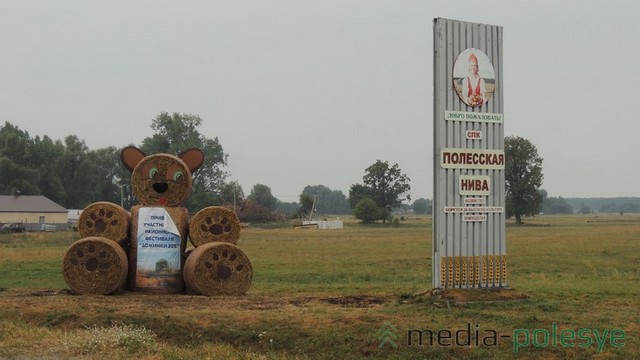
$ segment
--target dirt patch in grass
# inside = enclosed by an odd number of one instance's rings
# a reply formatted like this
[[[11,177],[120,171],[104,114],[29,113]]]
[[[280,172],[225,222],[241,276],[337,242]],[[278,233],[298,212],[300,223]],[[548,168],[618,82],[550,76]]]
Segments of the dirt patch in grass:
[[[338,305],[345,307],[365,308],[383,304],[390,300],[382,297],[378,297],[362,295],[360,296],[347,296],[337,297],[321,298],[320,301],[331,304]]]
[[[366,308],[384,304],[393,300],[389,297],[379,297],[364,295],[355,295],[336,297],[289,297],[255,296],[250,295],[237,297],[229,296],[208,297],[204,296],[177,294],[154,294],[123,292],[113,295],[77,295],[66,289],[6,289],[0,292],[0,309],[17,311],[36,321],[43,318],[47,318],[46,325],[62,325],[74,326],[76,322],[80,322],[109,313],[114,316],[118,314],[131,314],[145,312],[155,312],[159,309],[171,311],[209,311],[213,310],[228,311],[238,310],[243,311],[266,311],[287,308],[298,308],[316,305],[328,304],[352,308]],[[81,316],[67,316],[78,312]]]

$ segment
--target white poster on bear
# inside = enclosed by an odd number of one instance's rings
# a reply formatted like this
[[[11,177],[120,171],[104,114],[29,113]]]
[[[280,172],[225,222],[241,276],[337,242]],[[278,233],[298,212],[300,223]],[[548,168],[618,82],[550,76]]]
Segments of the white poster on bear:
[[[161,288],[180,288],[182,284],[181,257],[180,249],[181,237],[174,222],[166,210],[161,207],[141,207],[139,211],[137,234],[137,262],[136,283],[138,287],[154,289]]]

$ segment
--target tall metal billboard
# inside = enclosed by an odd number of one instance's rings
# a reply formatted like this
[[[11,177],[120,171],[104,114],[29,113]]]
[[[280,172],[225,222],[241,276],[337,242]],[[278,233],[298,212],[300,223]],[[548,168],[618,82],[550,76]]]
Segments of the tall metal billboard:
[[[434,20],[434,185],[433,218],[433,288],[476,288],[508,286],[507,279],[505,220],[504,130],[503,126],[502,27],[438,18]]]

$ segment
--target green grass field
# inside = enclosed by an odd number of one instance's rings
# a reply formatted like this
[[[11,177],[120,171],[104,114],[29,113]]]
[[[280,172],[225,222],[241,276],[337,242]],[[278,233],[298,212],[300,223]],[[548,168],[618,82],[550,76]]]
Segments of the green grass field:
[[[364,226],[350,221],[343,230],[243,228],[239,245],[253,263],[254,279],[246,297],[213,297],[125,293],[108,296],[80,296],[68,294],[60,268],[66,248],[79,237],[72,233],[0,235],[0,357],[55,357],[179,359],[186,358],[307,358],[338,359],[365,358],[394,359],[427,358],[512,358],[537,359],[640,358],[640,215],[602,215],[526,218],[527,227],[507,226],[507,251],[510,291],[464,290],[437,292],[431,291],[431,223],[429,218],[410,218],[397,227],[380,225]],[[428,339],[434,333],[434,344]]]

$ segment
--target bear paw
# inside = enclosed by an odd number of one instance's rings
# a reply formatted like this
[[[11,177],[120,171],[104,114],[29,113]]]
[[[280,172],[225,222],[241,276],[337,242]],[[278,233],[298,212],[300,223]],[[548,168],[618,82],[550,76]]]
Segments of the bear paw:
[[[79,218],[79,233],[82,238],[95,236],[107,238],[121,244],[125,244],[128,238],[129,225],[130,221],[128,212],[119,206],[109,202],[96,202],[84,209]]]
[[[63,263],[63,273],[65,281],[72,291],[82,294],[109,294],[124,287],[128,270],[128,262],[126,254],[120,245],[109,239],[98,237],[88,237],[75,242],[66,252]]]
[[[190,222],[189,229],[189,234],[192,244],[197,247],[203,244],[214,242],[224,242],[236,245],[240,236],[240,224],[236,215],[232,210],[224,207],[211,206],[203,209],[196,213]]]
[[[253,272],[251,263],[248,258],[241,249],[232,244],[219,242],[211,242],[194,249],[185,262],[184,273],[185,284],[190,292],[209,296],[216,295],[242,295],[247,291],[251,284]]]

